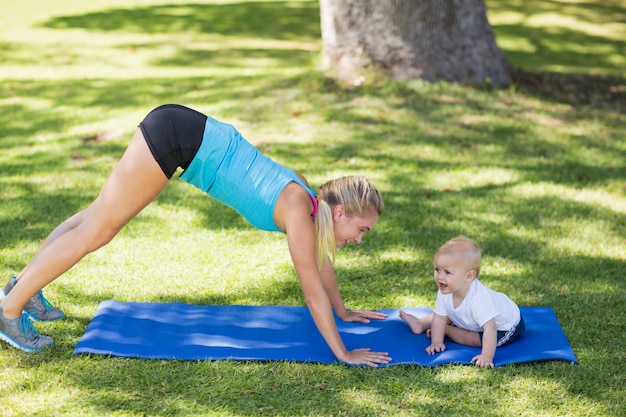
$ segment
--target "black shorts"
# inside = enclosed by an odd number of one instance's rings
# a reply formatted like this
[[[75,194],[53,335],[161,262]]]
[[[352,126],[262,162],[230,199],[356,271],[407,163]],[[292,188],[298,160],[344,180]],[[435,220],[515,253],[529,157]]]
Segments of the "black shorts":
[[[202,142],[207,116],[190,108],[174,104],[166,104],[156,108],[147,115],[139,125],[145,139],[155,159],[169,180],[180,165],[185,170],[194,158]]]
[[[501,347],[510,344],[517,340],[524,334],[526,329],[524,319],[520,315],[520,320],[517,325],[507,331],[497,331],[497,347]],[[479,332],[481,340],[482,345],[483,332]]]

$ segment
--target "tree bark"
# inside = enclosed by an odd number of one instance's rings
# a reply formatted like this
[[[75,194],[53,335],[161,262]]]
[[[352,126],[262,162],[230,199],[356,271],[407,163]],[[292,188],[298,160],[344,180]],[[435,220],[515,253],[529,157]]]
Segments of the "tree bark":
[[[324,54],[324,67],[333,71],[336,78],[344,82],[357,83],[371,70],[380,71],[395,79],[407,79],[444,80],[461,83],[507,85],[514,69],[497,46],[493,32],[487,18],[484,0],[320,0],[321,25]]]

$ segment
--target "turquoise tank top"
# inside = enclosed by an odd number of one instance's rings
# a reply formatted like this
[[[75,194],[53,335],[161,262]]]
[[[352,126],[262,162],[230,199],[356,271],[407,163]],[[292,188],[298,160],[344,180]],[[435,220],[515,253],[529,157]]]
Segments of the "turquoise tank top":
[[[297,182],[311,195],[314,202],[315,193],[299,179],[294,171],[279,164],[263,154],[244,139],[233,126],[208,117],[206,123],[202,141],[199,150],[185,171],[180,175],[181,179],[197,187],[212,197],[235,210],[256,228],[268,231],[280,231],[273,219],[274,208],[280,193],[289,182]]]

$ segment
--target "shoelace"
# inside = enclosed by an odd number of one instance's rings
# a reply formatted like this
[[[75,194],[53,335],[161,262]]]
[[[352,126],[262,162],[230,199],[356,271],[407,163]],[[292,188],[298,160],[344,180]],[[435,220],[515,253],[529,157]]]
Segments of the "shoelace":
[[[46,311],[50,311],[52,306],[52,305],[44,296],[42,291],[41,290],[35,295],[38,297]]]
[[[28,313],[23,313],[20,319],[19,323],[20,331],[22,331],[26,340],[30,340],[29,335],[31,332],[35,338],[38,334],[36,329],[30,320],[32,314]]]

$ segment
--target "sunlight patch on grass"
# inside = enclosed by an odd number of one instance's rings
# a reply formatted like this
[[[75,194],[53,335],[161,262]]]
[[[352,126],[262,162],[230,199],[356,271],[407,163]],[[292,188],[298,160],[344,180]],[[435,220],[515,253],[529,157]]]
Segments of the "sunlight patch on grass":
[[[483,253],[483,256],[481,269],[481,273],[503,277],[508,276],[522,276],[529,273],[528,264],[516,261],[503,257],[494,256]]]
[[[85,294],[98,299],[113,298],[124,301],[148,301],[162,298],[173,299],[179,298],[194,289],[193,294],[199,300],[213,298],[230,299],[229,303],[248,304],[258,304],[265,298],[260,295],[281,285],[283,279],[297,286],[297,280],[293,278],[284,239],[279,236],[264,234],[252,229],[238,232],[229,230],[217,231],[206,230],[190,234],[191,227],[185,233],[174,228],[170,231],[170,237],[153,236],[143,225],[131,224],[112,243],[90,255],[67,274],[67,285],[81,289]],[[127,293],[128,284],[137,289],[132,296]],[[250,251],[261,255],[251,257]],[[284,267],[290,273],[287,277],[284,273]],[[184,216],[174,217],[183,220]]]
[[[624,201],[623,195],[616,195],[605,190],[601,189],[583,189],[561,185],[542,182],[537,182],[532,184],[527,183],[512,187],[508,192],[512,195],[529,198],[532,197],[538,197],[551,196],[566,201],[576,202],[591,205],[596,205],[621,215],[626,213],[626,201]]]
[[[619,41],[623,41],[626,34],[626,24],[619,22],[605,23],[601,25],[588,22],[566,15],[554,13],[538,13],[528,17],[524,23],[530,27],[548,27],[553,29],[560,27],[581,32],[591,36],[595,36],[602,37]]]
[[[626,241],[622,235],[614,229],[614,225],[605,221],[586,218],[579,219],[569,219],[556,223],[561,225],[568,233],[562,237],[555,237],[549,243],[550,247],[558,250],[571,256],[581,255],[588,256],[597,256],[617,259],[626,260]]]
[[[448,384],[465,383],[480,381],[486,381],[489,377],[480,369],[475,367],[469,366],[465,366],[460,369],[454,370],[449,368],[443,369],[438,374],[436,378],[440,382]]]
[[[14,369],[10,377],[5,377],[0,374],[3,383],[0,386],[4,392],[9,394],[11,401],[3,404],[2,409],[2,417],[34,415],[50,416],[55,415],[63,415],[61,411],[65,400],[77,394],[78,390],[73,388],[68,389],[67,385],[68,381],[61,375],[51,376],[44,381],[34,379],[32,373],[16,373]],[[29,395],[30,390],[41,391],[39,395],[35,396]],[[5,381],[20,381],[17,383],[9,385]],[[42,368],[48,368],[44,364]]]
[[[614,54],[609,54],[606,58],[608,63],[609,63],[617,67],[626,67],[626,58],[623,54],[619,54],[618,53]]]
[[[182,69],[172,70],[167,68],[149,67],[142,69],[133,68],[121,69],[117,67],[105,66],[88,67],[84,66],[77,68],[70,67],[32,66],[20,66],[7,64],[0,67],[0,79],[26,80],[35,78],[41,80],[64,80],[102,78],[124,80],[134,79],[159,78],[198,77],[255,76],[280,75],[289,77],[306,72],[299,67],[257,67],[227,68],[189,67]]]
[[[49,192],[57,192],[67,189],[76,188],[75,179],[63,174],[59,172],[59,175],[31,176],[25,182],[34,186],[33,189],[40,193]],[[25,191],[26,194],[33,191]],[[25,193],[23,197],[26,197]]]
[[[361,386],[345,390],[341,392],[341,398],[346,405],[344,411],[351,415],[356,415],[353,413],[366,413],[366,410],[379,410],[384,409],[386,413],[391,413],[399,417],[408,416],[413,415],[413,411],[405,410],[395,405],[389,404],[387,400],[384,396],[377,393],[374,388]]]
[[[308,42],[304,41],[225,36],[218,34],[188,34],[184,33],[152,34],[133,33],[111,35],[77,29],[73,42],[68,44],[66,32],[50,29],[31,29],[26,37],[22,34],[16,34],[9,56],[12,58],[0,67],[0,79],[22,80],[26,79],[57,80],[83,78],[129,79],[151,77],[173,77],[282,74],[286,76],[301,73],[306,62],[294,61],[293,65],[285,65],[284,58],[295,53],[303,54],[307,61],[314,59],[321,44],[319,40]],[[37,59],[33,58],[32,49],[39,50]],[[11,41],[11,35],[7,35],[6,41]],[[195,61],[196,65],[187,65],[191,61]]]
[[[465,218],[472,219],[485,223],[498,224],[508,224],[511,220],[509,216],[504,214],[498,213],[489,210],[485,211],[478,211],[469,212],[465,214]]]
[[[502,185],[518,181],[520,175],[514,170],[499,168],[478,167],[476,168],[460,169],[452,171],[439,171],[431,170],[431,174],[427,176],[424,180],[432,188],[437,190],[462,189],[467,189],[497,185]]]
[[[504,50],[513,50],[517,52],[521,52],[531,54],[537,51],[537,46],[531,41],[525,38],[512,38],[500,37],[497,42],[499,46]]]
[[[32,111],[35,110],[46,110],[51,108],[54,104],[53,100],[47,98],[43,98],[39,96],[24,96],[14,95],[16,96],[0,98],[0,105],[6,105],[7,107],[14,106],[20,106]]]
[[[522,23],[526,19],[526,15],[522,13],[513,11],[501,10],[503,11],[491,11],[491,9],[488,9],[489,15],[489,20],[492,25],[518,25]]]
[[[378,256],[378,259],[382,261],[388,260],[393,261],[411,262],[418,258],[423,257],[430,254],[426,254],[422,251],[409,249],[401,247],[396,247],[394,248],[386,248],[382,250]]]
[[[390,307],[400,308],[401,309],[405,307],[417,307],[434,308],[435,296],[427,297],[415,295],[400,295],[402,296],[387,297],[386,300]]]
[[[510,394],[507,396],[506,401],[516,405],[517,411],[523,415],[530,411],[532,416],[579,415],[584,411],[584,415],[606,415],[606,410],[602,410],[597,403],[589,400],[583,395],[578,395],[573,403],[566,394],[568,391],[568,387],[556,379],[548,378],[540,378],[536,376],[532,378],[518,376],[505,383]]]
[[[251,50],[283,50],[292,51],[297,50],[313,52],[318,52],[321,45],[321,40],[317,40],[309,42],[283,39],[270,39],[248,38],[243,38],[221,37],[217,34],[212,44],[200,43],[196,45],[207,49],[224,50],[238,49]]]

